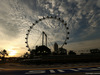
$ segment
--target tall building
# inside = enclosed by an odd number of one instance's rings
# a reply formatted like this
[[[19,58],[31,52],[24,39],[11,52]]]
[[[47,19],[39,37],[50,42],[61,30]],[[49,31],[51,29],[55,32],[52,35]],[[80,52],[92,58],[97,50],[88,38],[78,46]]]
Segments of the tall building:
[[[55,41],[54,48],[54,52],[57,53],[58,53],[58,45]]]

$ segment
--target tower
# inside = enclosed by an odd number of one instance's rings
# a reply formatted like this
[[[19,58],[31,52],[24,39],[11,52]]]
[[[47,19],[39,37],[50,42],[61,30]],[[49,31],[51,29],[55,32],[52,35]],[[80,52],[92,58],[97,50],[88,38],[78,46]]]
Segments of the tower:
[[[54,52],[57,53],[58,53],[58,45],[55,41],[54,48]]]
[[[47,35],[43,30],[42,35],[42,45],[44,45],[44,35],[45,37],[45,44],[47,47]]]

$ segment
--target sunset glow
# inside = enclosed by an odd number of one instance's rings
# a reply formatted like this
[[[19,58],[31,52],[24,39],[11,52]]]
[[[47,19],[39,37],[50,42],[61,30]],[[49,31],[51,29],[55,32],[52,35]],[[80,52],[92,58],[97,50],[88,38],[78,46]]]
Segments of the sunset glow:
[[[16,56],[17,51],[13,50],[7,50],[9,51],[9,55],[8,53],[9,57],[14,56]]]
[[[41,33],[44,31],[47,35],[47,45],[53,52],[53,47],[55,42],[57,43],[60,48],[65,42],[66,36],[70,38],[66,40],[66,42],[67,44],[63,47],[69,51],[72,50],[77,52],[80,53],[78,50],[88,50],[97,48],[100,49],[100,7],[100,0],[1,0],[0,3],[0,36],[1,34],[0,41],[0,51],[4,50],[3,49],[7,50],[9,56],[6,57],[19,57],[23,55],[24,53],[28,51],[27,44],[27,40],[28,40],[29,47],[32,49],[34,49],[37,44],[38,46],[42,44],[42,38]],[[46,16],[59,17],[58,20],[49,18],[47,20]],[[66,22],[66,27],[63,26],[65,25],[61,22]],[[26,39],[27,35],[25,34],[29,33],[28,38],[28,39]],[[66,35],[67,32],[71,33],[68,35]],[[68,31],[66,31],[66,30],[68,26]],[[35,25],[32,27],[30,26]],[[30,30],[31,28],[31,32]]]

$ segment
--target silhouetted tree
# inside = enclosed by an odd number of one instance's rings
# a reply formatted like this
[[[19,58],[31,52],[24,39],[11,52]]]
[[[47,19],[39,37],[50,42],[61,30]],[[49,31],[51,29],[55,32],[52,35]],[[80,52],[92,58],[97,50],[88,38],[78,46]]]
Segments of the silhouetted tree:
[[[4,48],[4,50],[0,52],[1,55],[2,53],[2,61],[5,62],[5,56],[8,56],[8,54],[6,50]]]
[[[91,49],[90,52],[91,54],[95,54],[100,53],[100,50],[98,49]]]
[[[24,58],[29,58],[29,53],[27,51],[24,55]]]
[[[0,52],[3,56],[3,57],[8,56],[8,54],[6,50],[4,48],[4,50]]]
[[[72,51],[69,51],[68,55],[76,55],[76,53]]]

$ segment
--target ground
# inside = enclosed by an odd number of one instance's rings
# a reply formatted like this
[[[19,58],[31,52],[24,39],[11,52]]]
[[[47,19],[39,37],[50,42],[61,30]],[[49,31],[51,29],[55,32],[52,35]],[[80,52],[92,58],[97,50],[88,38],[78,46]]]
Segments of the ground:
[[[31,75],[29,74],[36,75],[40,75],[38,74],[42,75],[40,74],[45,75],[43,74],[50,75],[91,75],[87,73],[91,73],[93,74],[97,73],[95,74],[99,73],[100,75],[100,62],[95,62],[93,63],[73,63],[59,64],[53,64],[49,65],[45,64],[38,65],[32,64],[34,65],[28,65],[16,63],[10,63],[0,64],[0,75]]]
[[[38,65],[32,64],[34,65],[28,65],[16,63],[10,63],[0,64],[0,69],[4,69],[2,68],[7,69],[22,69],[26,70],[30,69],[35,70],[39,70],[43,69],[41,70],[52,69],[65,69],[69,68],[67,69],[72,68],[76,68],[89,67],[99,67],[100,66],[100,62],[95,62],[91,63],[73,63],[59,64],[50,64],[52,65],[44,64]]]

